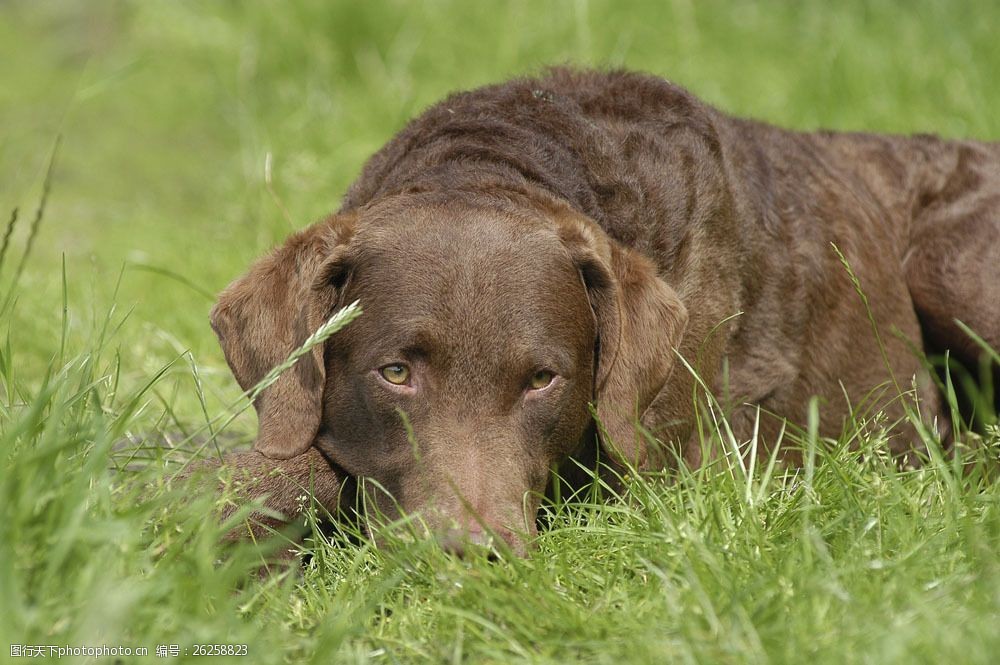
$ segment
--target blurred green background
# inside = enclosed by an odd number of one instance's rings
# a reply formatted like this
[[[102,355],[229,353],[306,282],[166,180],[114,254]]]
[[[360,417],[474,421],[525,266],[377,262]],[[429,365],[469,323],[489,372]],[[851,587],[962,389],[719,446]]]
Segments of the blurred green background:
[[[212,295],[247,267],[252,258],[290,233],[333,210],[363,161],[411,117],[448,92],[537,71],[546,64],[569,63],[642,69],[676,81],[719,108],[798,129],[828,128],[893,132],[936,132],[948,136],[999,138],[1000,4],[977,2],[635,2],[568,0],[553,2],[333,2],[305,0],[293,2],[6,2],[0,5],[0,215],[19,205],[22,219],[15,235],[15,250],[23,246],[53,140],[62,134],[50,204],[23,281],[11,331],[23,377],[46,367],[58,342],[62,305],[61,256],[67,268],[71,339],[85,339],[110,305],[119,273],[126,267],[116,300],[121,311],[135,308],[119,338],[125,374],[146,377],[183,349],[191,349],[206,369],[212,391],[236,394],[206,321]],[[269,154],[273,196],[264,179]],[[9,264],[0,279],[10,280]]]

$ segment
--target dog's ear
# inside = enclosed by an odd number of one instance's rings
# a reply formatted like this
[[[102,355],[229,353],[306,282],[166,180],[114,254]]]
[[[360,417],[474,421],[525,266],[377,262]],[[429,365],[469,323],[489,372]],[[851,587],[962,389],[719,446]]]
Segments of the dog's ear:
[[[338,286],[342,286],[349,267],[345,257],[354,226],[352,216],[339,215],[294,234],[283,245],[254,263],[247,274],[230,284],[221,294],[210,315],[211,324],[219,339],[227,361],[239,385],[249,391],[274,368],[286,360],[331,314],[338,303]],[[316,345],[256,398],[254,404],[258,417],[258,435],[253,449],[270,458],[287,459],[305,452],[313,442],[320,425],[325,371],[323,345]]]
[[[666,383],[676,363],[675,352],[687,323],[687,311],[676,292],[659,277],[655,266],[647,258],[615,242],[593,221],[581,214],[564,212],[556,217],[558,233],[580,271],[597,323],[597,362],[595,382],[595,401],[600,426],[599,434],[604,451],[617,463],[625,461],[640,468],[645,464],[647,455],[646,441],[637,428],[646,410]]]

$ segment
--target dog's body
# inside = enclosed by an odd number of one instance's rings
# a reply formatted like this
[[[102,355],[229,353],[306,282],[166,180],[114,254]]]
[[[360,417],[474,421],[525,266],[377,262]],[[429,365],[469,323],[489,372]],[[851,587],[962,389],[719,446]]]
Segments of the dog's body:
[[[284,358],[336,307],[358,297],[366,314],[267,390],[257,405],[261,423],[257,451],[304,470],[329,463],[328,473],[377,480],[407,511],[424,510],[432,529],[475,536],[486,526],[520,546],[519,530],[531,531],[538,500],[551,465],[593,455],[597,439],[587,403],[595,402],[609,461],[659,469],[679,458],[699,465],[705,452],[692,427],[697,374],[716,392],[738,438],[746,440],[757,426],[762,446],[774,445],[783,419],[803,424],[811,396],[820,397],[821,433],[835,437],[857,408],[885,412],[895,453],[904,453],[920,441],[912,428],[949,432],[940,397],[914,352],[928,341],[971,363],[979,350],[953,321],[958,318],[1000,349],[1000,144],[831,133],[795,133],[723,115],[668,82],[642,75],[554,70],[542,79],[515,81],[449,97],[414,121],[371,159],[335,216],[297,235],[222,294],[212,319],[240,385],[250,386]],[[906,419],[900,391],[917,387],[921,420]]]

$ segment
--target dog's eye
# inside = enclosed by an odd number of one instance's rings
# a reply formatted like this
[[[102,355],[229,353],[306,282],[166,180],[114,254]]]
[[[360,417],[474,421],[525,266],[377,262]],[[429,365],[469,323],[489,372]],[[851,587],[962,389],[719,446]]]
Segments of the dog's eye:
[[[410,371],[408,367],[401,364],[392,364],[382,367],[379,371],[382,377],[391,384],[398,385],[403,385],[407,383],[410,375]]]
[[[550,385],[554,378],[554,373],[547,370],[540,370],[532,375],[529,381],[529,388],[533,390],[540,390],[545,388]]]

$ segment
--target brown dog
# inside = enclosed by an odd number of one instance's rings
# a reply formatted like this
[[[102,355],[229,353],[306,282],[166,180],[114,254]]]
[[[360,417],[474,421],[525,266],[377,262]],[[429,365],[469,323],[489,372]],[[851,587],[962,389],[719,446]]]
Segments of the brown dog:
[[[256,383],[339,307],[359,299],[365,314],[287,372],[256,401],[260,431],[254,448],[304,483],[317,468],[333,477],[375,480],[370,499],[386,515],[416,511],[450,550],[494,532],[522,552],[552,468],[574,457],[591,463],[599,445],[611,467],[659,468],[681,459],[699,465],[705,453],[691,426],[700,377],[716,392],[738,438],[749,438],[759,404],[761,445],[774,445],[783,418],[803,423],[810,396],[821,397],[821,434],[836,436],[859,403],[887,414],[895,453],[920,445],[913,428],[948,432],[941,400],[914,353],[926,340],[972,362],[979,349],[953,322],[959,318],[1000,349],[1000,145],[917,137],[791,132],[721,114],[674,85],[651,76],[556,69],[543,78],[518,80],[449,97],[412,122],[370,160],[337,214],[296,234],[223,292],[211,318],[232,370],[244,389]],[[902,391],[916,390],[923,420],[905,418]],[[836,251],[842,252],[868,300],[864,303]]]

